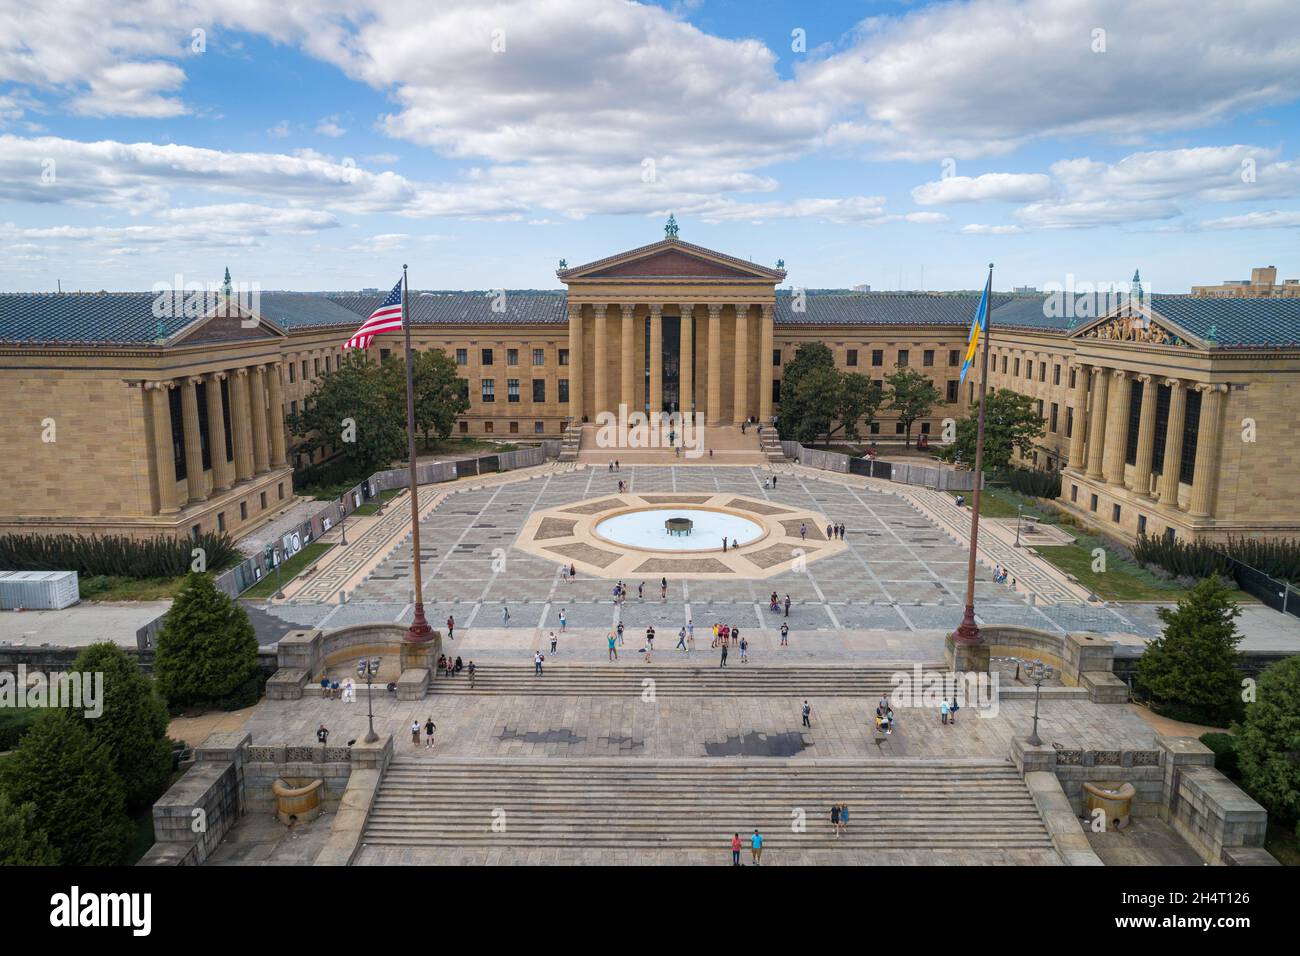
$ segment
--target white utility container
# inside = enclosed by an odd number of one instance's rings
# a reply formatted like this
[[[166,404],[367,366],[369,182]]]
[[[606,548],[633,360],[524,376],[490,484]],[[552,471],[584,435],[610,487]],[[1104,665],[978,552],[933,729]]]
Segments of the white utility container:
[[[31,609],[62,609],[79,602],[79,588],[77,571],[19,571],[0,573],[0,609],[9,610],[18,608]]]

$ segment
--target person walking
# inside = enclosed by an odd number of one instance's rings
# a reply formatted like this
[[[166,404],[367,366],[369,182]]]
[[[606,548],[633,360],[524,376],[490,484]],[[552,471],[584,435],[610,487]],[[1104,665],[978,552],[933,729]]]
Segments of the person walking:
[[[534,654],[535,676],[543,676],[543,665],[544,657],[538,649]]]
[[[557,637],[554,631],[551,631],[549,636],[550,640],[550,651],[554,656],[557,652]]]
[[[617,661],[617,650],[615,644],[615,636],[612,631],[607,634],[608,648],[608,659],[611,661]]]
[[[454,616],[449,615],[446,622],[449,640],[454,640],[454,626],[455,628]]]
[[[687,629],[688,647],[688,653],[694,649],[694,631],[693,618],[688,620],[686,628]]]
[[[646,634],[646,643],[647,653],[653,652],[655,635],[654,627],[652,625],[647,627]]]
[[[940,705],[940,710],[941,722],[944,726],[948,724],[949,710],[949,705],[947,699],[942,699]]]
[[[686,628],[684,627],[679,630],[679,637],[675,649],[681,649],[689,654],[689,651],[686,645]]]
[[[470,690],[474,688],[476,669],[475,663],[471,659],[467,666],[467,672]]]
[[[420,743],[420,725],[418,720],[413,720],[410,728],[413,745],[418,747]]]
[[[763,842],[759,829],[755,828],[751,840],[751,852],[754,865],[760,865]]]
[[[569,577],[571,581],[576,579],[576,565],[571,563],[569,567]]]
[[[748,644],[746,639],[741,638],[739,645],[740,651],[740,658],[742,662],[748,662],[747,652]]]
[[[564,633],[566,629],[567,619],[567,611],[565,608],[561,608],[559,615],[559,620],[561,633]]]
[[[644,600],[644,581],[641,581],[638,586],[638,600]]]
[[[958,704],[956,696],[954,695],[951,700],[949,706],[949,725],[955,725],[955,719],[958,708]]]
[[[738,626],[733,625],[730,633],[732,646],[738,646],[740,641],[740,632]]]
[[[728,549],[728,538],[724,535],[722,539],[722,552],[726,553]]]
[[[616,630],[618,642],[618,646],[622,647],[624,643],[624,625],[621,620],[617,625]]]
[[[562,565],[561,569],[561,573],[563,582],[567,584],[569,579],[569,570],[568,566]]]
[[[832,828],[835,836],[838,838],[840,831],[840,808],[839,804],[832,804],[830,813]]]
[[[846,802],[841,804],[840,809],[840,827],[842,832],[847,832],[849,821],[849,806]]]
[[[733,835],[731,846],[733,866],[740,866],[741,841],[738,832]]]
[[[727,663],[728,651],[728,645],[724,642],[721,643],[721,654],[720,667],[725,668]]]
[[[802,726],[811,729],[810,717],[811,709],[807,700],[804,700],[801,713],[802,715]]]
[[[321,724],[316,732],[316,736],[318,741],[322,747],[326,746],[328,741],[329,731],[324,724]]]
[[[510,618],[509,607],[503,604],[502,612],[503,627],[508,627]]]
[[[789,630],[788,623],[783,623],[780,629],[781,640],[780,641],[780,646],[788,646],[788,638]]]
[[[801,522],[800,529],[800,533],[801,539],[806,540],[807,528],[806,522]]]
[[[661,577],[660,588],[661,600],[666,600],[667,584],[666,577]]]
[[[789,594],[786,594],[784,601],[784,617],[788,618],[790,613],[791,601]]]
[[[436,725],[431,716],[427,717],[424,727],[426,738],[426,748],[432,749],[434,743],[434,738],[436,730]]]

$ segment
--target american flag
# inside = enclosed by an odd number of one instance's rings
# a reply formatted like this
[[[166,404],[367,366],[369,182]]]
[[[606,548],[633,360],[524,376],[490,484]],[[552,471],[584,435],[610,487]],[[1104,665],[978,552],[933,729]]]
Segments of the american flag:
[[[399,280],[384,300],[377,306],[359,329],[344,343],[343,348],[368,348],[376,335],[385,331],[399,330],[403,327],[402,304],[402,280]]]

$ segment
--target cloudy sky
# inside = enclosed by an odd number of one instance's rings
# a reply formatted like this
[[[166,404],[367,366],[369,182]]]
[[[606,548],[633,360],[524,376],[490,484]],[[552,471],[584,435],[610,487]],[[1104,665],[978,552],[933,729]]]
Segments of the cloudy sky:
[[[341,289],[392,285],[405,261],[422,288],[553,288],[559,258],[572,265],[659,239],[667,213],[675,213],[684,239],[769,265],[783,258],[796,286],[951,289],[980,286],[986,262],[997,262],[996,286],[1125,281],[1136,267],[1158,292],[1247,276],[1251,265],[1275,264],[1284,278],[1300,277],[1300,23],[1293,0],[990,0],[819,4],[720,0],[636,4],[607,0],[73,0],[0,0],[0,290],[149,289],[157,282],[218,280],[223,269],[263,289]]]

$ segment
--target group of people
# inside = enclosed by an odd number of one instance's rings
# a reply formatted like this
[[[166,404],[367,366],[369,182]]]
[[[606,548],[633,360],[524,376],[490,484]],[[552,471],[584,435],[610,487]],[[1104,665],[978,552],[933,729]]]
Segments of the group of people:
[[[434,737],[436,730],[436,724],[430,715],[426,720],[423,727],[425,734],[425,747],[431,749],[434,744]],[[413,720],[410,727],[413,745],[419,746],[421,737],[421,726],[418,720]]]
[[[831,822],[834,833],[837,837],[842,833],[847,831],[849,821],[850,811],[849,804],[846,802],[831,805]]]
[[[843,539],[845,534],[845,525],[842,523],[826,525],[826,535],[828,540]]]
[[[436,667],[436,673],[442,673],[449,677],[457,676],[466,669],[472,682],[475,672],[475,665],[472,660],[466,666],[459,655],[453,659],[447,655],[440,655]]]
[[[775,614],[781,612],[781,603],[778,598],[777,592],[773,591],[770,595],[769,600],[769,608],[770,612]],[[784,597],[784,616],[788,618],[791,605],[791,599],[789,593]]]
[[[755,866],[760,865],[763,843],[763,838],[756,827],[749,840],[750,844],[752,862]],[[738,832],[733,835],[730,846],[732,854],[733,865],[738,866],[742,865],[740,861],[742,842]]]
[[[571,580],[576,580],[576,566],[571,563],[567,566],[561,566],[561,573],[563,581],[567,583]]]
[[[994,572],[994,583],[1002,584],[1007,583],[1009,575],[1008,570],[1000,565],[995,565]]]
[[[620,462],[616,459],[608,461],[608,469],[609,473],[614,473],[620,471]]]
[[[341,682],[337,678],[332,679],[325,675],[320,682],[322,699],[338,699],[347,702],[356,702],[355,687],[352,679],[348,678]]]
[[[882,696],[878,702],[874,717],[875,728],[878,732],[888,735],[892,734],[895,719],[890,702],[887,696]]]

